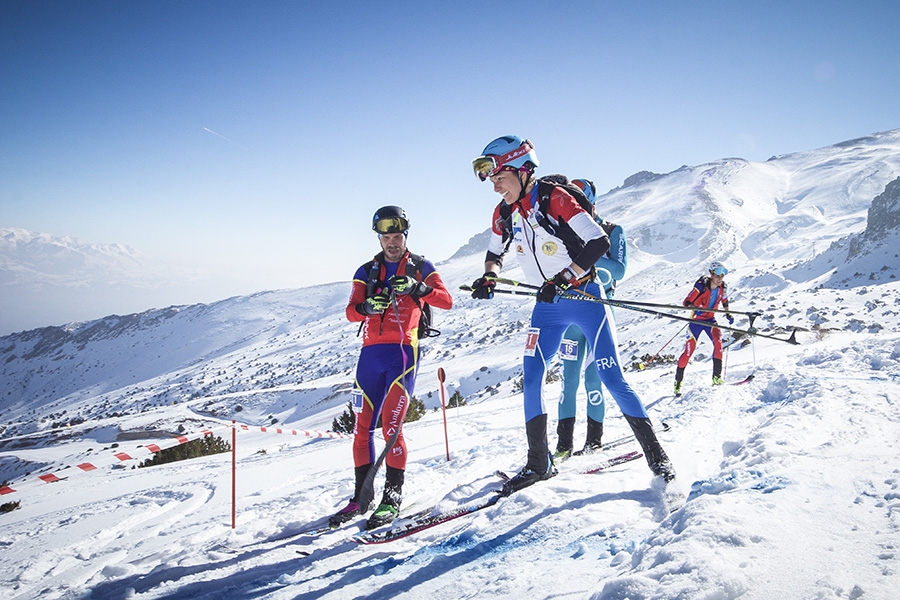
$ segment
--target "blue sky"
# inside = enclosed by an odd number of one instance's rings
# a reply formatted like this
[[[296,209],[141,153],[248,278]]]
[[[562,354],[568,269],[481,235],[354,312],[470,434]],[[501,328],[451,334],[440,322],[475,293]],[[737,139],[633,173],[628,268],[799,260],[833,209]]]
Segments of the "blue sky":
[[[896,34],[900,4],[895,1],[838,2],[486,1],[475,2],[81,1],[3,0],[0,4],[0,226],[75,237],[86,243],[120,243],[181,266],[228,273],[208,298],[173,298],[172,303],[207,301],[227,295],[345,280],[379,248],[369,225],[375,209],[388,203],[404,206],[411,218],[410,249],[440,261],[487,226],[497,197],[471,173],[471,160],[494,137],[513,133],[533,140],[544,172],[591,178],[605,192],[639,170],[665,172],[726,157],[763,161],[774,155],[807,150],[900,126],[900,40]]]

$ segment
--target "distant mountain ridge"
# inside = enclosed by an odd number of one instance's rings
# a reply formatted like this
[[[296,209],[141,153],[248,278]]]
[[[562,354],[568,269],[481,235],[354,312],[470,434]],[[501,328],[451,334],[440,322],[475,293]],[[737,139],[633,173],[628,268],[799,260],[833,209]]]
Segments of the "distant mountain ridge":
[[[148,259],[132,248],[119,244],[85,244],[70,236],[59,237],[41,233],[35,233],[19,228],[0,228],[0,285],[21,285],[48,280],[52,280],[58,285],[84,285],[85,281],[146,278],[148,264],[144,264]]]
[[[203,285],[203,280],[194,274],[153,259],[128,246],[120,244],[86,244],[71,236],[54,236],[44,233],[36,233],[19,228],[0,228],[0,302],[4,308],[0,321],[0,331],[30,329],[37,323],[54,323],[60,305],[66,306],[70,320],[87,320],[98,315],[143,310],[158,303],[174,289],[190,290]]]

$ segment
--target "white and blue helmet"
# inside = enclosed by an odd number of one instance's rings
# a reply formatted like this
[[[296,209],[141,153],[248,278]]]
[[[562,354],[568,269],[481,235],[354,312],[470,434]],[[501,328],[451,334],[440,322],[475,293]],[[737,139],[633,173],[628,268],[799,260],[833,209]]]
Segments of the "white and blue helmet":
[[[539,164],[533,145],[529,140],[524,140],[517,136],[502,136],[494,140],[487,145],[480,156],[473,160],[473,168],[477,177],[483,181],[503,170],[524,171],[531,174]]]
[[[721,262],[717,261],[713,261],[709,267],[709,272],[719,276],[723,276],[727,274],[728,270]]]

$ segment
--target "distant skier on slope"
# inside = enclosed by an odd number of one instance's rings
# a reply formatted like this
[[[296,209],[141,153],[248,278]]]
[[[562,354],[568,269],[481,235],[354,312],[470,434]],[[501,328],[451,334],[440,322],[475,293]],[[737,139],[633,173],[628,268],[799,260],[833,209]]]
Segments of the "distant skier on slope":
[[[689,337],[685,344],[683,352],[678,361],[675,375],[674,394],[679,397],[682,393],[682,382],[686,366],[696,348],[699,337],[704,332],[713,343],[713,368],[712,385],[720,385],[724,383],[722,376],[722,349],[721,330],[714,326],[716,322],[715,313],[710,311],[718,309],[720,305],[724,310],[728,311],[729,303],[724,277],[729,270],[720,262],[714,260],[709,267],[709,275],[698,279],[683,302],[683,306],[695,306],[699,309],[691,314],[696,322],[689,325]],[[725,313],[729,324],[735,323],[732,315]]]

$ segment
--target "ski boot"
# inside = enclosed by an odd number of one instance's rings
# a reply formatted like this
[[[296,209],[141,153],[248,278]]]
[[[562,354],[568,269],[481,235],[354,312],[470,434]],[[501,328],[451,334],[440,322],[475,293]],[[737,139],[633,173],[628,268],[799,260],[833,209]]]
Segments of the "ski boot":
[[[654,474],[662,478],[667,483],[675,480],[675,471],[668,457],[658,441],[649,418],[641,418],[624,415],[636,438],[642,448],[649,467]]]
[[[583,449],[574,453],[577,456],[594,454],[600,452],[602,448],[601,440],[603,432],[603,422],[599,422],[594,420],[589,417],[588,422],[587,435],[585,445]]]
[[[364,513],[368,510],[368,506],[363,507],[358,502],[359,495],[366,477],[371,466],[370,464],[367,464],[355,467],[354,471],[355,475],[355,493],[347,505],[329,518],[329,527],[336,528],[350,520],[354,517]]]
[[[399,510],[398,508],[386,503],[381,503],[371,516],[369,518],[366,523],[366,529],[369,530],[378,528],[391,523],[399,514]]]
[[[329,518],[329,526],[332,528],[336,528],[349,521],[354,517],[364,512],[359,504],[355,500],[351,500],[346,506]]]
[[[404,470],[395,468],[388,466],[386,470],[386,481],[381,502],[374,512],[367,521],[366,525],[366,529],[371,530],[391,523],[399,514],[399,509],[402,497],[402,489],[405,474]]]
[[[548,448],[546,431],[547,415],[543,414],[526,421],[526,434],[528,442],[528,459],[525,466],[514,476],[505,482],[500,492],[501,496],[507,496],[514,492],[534,484],[538,481],[545,480],[555,476],[558,472],[554,465]]]
[[[575,417],[559,419],[557,426],[558,443],[556,451],[553,455],[554,462],[562,462],[572,456],[574,427],[575,423]]]
[[[514,492],[530,486],[539,481],[546,480],[558,474],[557,470],[553,465],[551,458],[548,453],[548,466],[546,470],[542,472],[537,471],[527,466],[523,467],[517,474],[505,482],[500,492],[501,496],[508,496]]]

